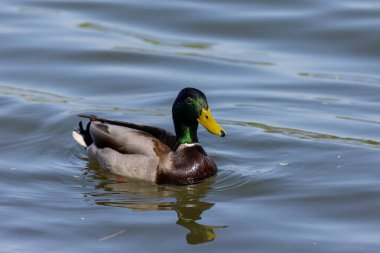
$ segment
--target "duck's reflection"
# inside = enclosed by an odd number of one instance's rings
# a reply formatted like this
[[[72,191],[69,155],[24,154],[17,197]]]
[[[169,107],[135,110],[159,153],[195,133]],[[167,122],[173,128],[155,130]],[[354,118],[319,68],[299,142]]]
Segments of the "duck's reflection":
[[[213,207],[214,203],[204,201],[200,200],[205,197],[211,189],[214,183],[214,179],[210,179],[196,185],[184,186],[160,186],[155,184],[134,180],[127,179],[106,173],[97,171],[96,175],[91,175],[99,180],[95,191],[91,194],[96,204],[101,205],[120,207],[128,208],[137,211],[173,210],[177,213],[178,219],[176,223],[186,228],[190,231],[185,238],[189,244],[199,244],[209,242],[216,239],[215,228],[224,228],[227,226],[211,226],[200,224],[197,221],[202,219],[201,214],[205,211]],[[93,174],[86,169],[84,174]]]

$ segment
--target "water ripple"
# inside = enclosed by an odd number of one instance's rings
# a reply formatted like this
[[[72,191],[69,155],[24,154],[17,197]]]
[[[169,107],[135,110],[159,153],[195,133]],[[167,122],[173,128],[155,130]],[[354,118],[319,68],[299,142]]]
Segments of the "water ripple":
[[[261,129],[268,133],[279,134],[286,136],[295,137],[295,138],[313,140],[319,141],[321,140],[326,141],[330,141],[349,144],[352,145],[366,145],[364,146],[379,148],[380,146],[380,141],[367,139],[362,139],[350,137],[343,137],[324,133],[320,133],[303,130],[291,128],[272,126],[257,122],[250,122],[234,121],[228,120],[223,122],[227,124],[236,125],[247,127],[252,127]]]
[[[16,96],[26,100],[26,101],[31,102],[43,103],[62,104],[66,104],[74,100],[71,98],[66,97],[56,93],[41,90],[25,88],[15,86],[7,85],[0,85],[0,95],[12,96]]]
[[[336,74],[329,73],[301,72],[300,71],[299,76],[312,78],[319,79],[330,80],[348,82],[371,84],[379,85],[380,83],[380,77],[374,76],[357,75],[351,74],[344,74],[334,73]]]
[[[135,33],[133,32],[128,32],[123,29],[114,27],[106,26],[98,23],[88,22],[83,22],[78,25],[80,28],[93,31],[123,36],[129,39],[127,45],[117,45],[113,46],[113,49],[134,52],[153,54],[173,55],[180,56],[204,59],[233,64],[241,64],[249,66],[274,66],[273,62],[265,60],[245,60],[246,56],[248,55],[256,58],[269,55],[262,52],[255,52],[249,51],[230,53],[231,57],[225,57],[226,53],[231,52],[232,48],[229,48],[228,51],[223,46],[205,42],[183,41],[178,41],[178,39],[159,38],[152,35]],[[237,57],[239,55],[242,57]]]

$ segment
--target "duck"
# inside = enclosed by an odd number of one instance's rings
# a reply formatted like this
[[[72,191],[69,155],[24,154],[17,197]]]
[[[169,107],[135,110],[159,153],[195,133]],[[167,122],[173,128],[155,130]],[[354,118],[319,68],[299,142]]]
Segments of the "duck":
[[[207,154],[199,142],[197,132],[199,123],[212,134],[222,137],[226,137],[226,131],[216,122],[211,113],[205,94],[198,89],[189,87],[181,90],[172,105],[172,117],[174,125],[175,133],[153,126],[100,118],[95,115],[77,115],[90,120],[84,129],[82,121],[79,122],[79,128],[73,130],[72,135],[75,141],[85,148],[90,162],[97,164],[102,170],[127,178],[149,181],[161,185],[186,185],[199,183],[208,178],[215,176],[217,172],[217,167],[215,163]]]

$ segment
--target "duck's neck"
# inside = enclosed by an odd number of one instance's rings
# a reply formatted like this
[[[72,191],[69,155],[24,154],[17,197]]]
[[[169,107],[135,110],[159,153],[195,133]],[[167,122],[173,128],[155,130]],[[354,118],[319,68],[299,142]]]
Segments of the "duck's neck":
[[[197,130],[198,126],[198,122],[197,122],[193,124],[188,124],[174,123],[175,127],[176,137],[177,141],[177,145],[184,144],[198,143]]]

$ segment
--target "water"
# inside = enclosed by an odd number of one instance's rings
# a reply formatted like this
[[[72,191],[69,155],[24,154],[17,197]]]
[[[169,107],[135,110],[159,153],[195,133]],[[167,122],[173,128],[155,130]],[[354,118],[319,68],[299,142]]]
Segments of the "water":
[[[380,245],[380,106],[379,46],[380,4],[376,0],[318,1],[244,1],[173,1],[120,1],[58,1],[3,0],[0,13],[0,188],[2,192],[0,200],[0,252],[101,252],[114,250],[132,252],[166,251],[171,252],[378,252]],[[201,129],[198,138],[219,166],[219,175],[200,184],[185,187],[156,185],[135,181],[126,182],[100,171],[88,161],[81,147],[72,140],[71,131],[78,123],[77,113],[91,113],[110,118],[152,124],[172,130],[171,105],[178,91],[187,86],[198,87],[206,93],[215,117],[228,132],[227,138],[218,138]]]

